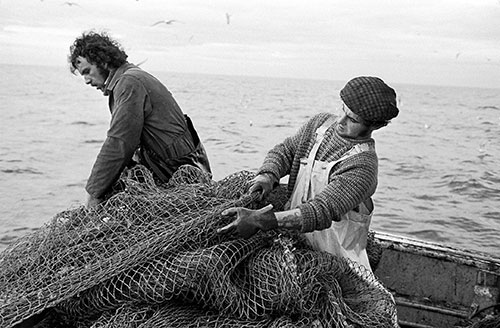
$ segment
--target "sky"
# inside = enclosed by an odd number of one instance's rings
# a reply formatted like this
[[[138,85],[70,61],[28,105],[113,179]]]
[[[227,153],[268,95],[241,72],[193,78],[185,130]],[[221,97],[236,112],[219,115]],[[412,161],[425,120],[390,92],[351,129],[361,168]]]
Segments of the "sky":
[[[119,41],[129,56],[129,60],[152,72],[156,71],[317,79],[344,81],[358,75],[376,75],[391,83],[500,88],[500,0],[307,0],[95,0],[0,0],[0,63],[31,65],[67,66],[69,47],[82,32],[91,30],[104,31]],[[161,20],[173,22],[155,24]]]

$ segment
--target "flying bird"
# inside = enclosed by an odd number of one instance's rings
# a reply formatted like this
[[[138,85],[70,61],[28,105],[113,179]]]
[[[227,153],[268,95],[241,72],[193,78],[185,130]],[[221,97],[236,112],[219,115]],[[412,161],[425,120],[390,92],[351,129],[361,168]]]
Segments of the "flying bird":
[[[138,66],[139,66],[146,62],[148,59],[147,57],[146,59],[145,59],[140,62],[135,65]]]
[[[71,7],[72,6],[81,6],[77,3],[75,2],[71,2],[67,1],[63,3],[63,5],[67,5]]]
[[[155,26],[161,24],[165,24],[170,25],[174,23],[175,22],[180,22],[178,21],[173,19],[171,20],[162,20],[158,21],[151,25],[151,26]]]
[[[226,14],[226,21],[228,25],[230,24],[230,20],[231,14],[230,14],[226,12],[225,16]]]

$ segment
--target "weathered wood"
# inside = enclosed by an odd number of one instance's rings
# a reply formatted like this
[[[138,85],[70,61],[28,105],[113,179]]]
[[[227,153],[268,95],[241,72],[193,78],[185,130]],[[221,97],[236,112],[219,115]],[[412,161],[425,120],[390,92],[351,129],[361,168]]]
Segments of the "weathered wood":
[[[382,255],[375,274],[388,289],[394,294],[398,309],[398,316],[404,327],[452,327],[465,319],[472,318],[476,312],[500,302],[500,258],[485,254],[464,250],[412,239],[405,237],[381,233],[375,233],[375,240],[382,246]]]
[[[377,232],[375,232],[375,238],[384,248],[397,250],[406,253],[413,253],[428,257],[435,258],[471,266],[500,275],[500,257],[495,257],[491,255],[483,253],[454,248],[434,243],[427,242],[406,237]]]

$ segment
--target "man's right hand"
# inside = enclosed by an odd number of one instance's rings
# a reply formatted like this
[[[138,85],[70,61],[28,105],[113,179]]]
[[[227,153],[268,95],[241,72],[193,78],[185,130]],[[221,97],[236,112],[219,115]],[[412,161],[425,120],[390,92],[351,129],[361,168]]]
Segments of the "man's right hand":
[[[258,175],[251,180],[251,185],[249,189],[249,193],[258,192],[260,192],[260,200],[261,200],[269,194],[274,188],[278,183],[278,182],[274,175],[272,174],[267,173],[263,173]]]
[[[236,216],[235,220],[229,224],[217,230],[217,233],[222,234],[230,234],[234,233],[238,236],[247,239],[252,236],[260,230],[267,231],[278,227],[278,223],[275,215],[272,210],[273,206],[270,204],[265,207],[257,210],[253,210],[241,207],[233,207],[225,210],[220,214],[223,216]]]

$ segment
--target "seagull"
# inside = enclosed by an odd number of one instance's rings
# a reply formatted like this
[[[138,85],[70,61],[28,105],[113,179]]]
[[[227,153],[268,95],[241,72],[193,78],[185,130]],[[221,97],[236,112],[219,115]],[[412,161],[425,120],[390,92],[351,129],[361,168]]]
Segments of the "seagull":
[[[489,140],[481,142],[480,142],[478,151],[481,153],[485,152],[487,147],[485,147],[489,144]]]
[[[140,62],[135,65],[138,66],[139,66],[146,62],[148,59],[147,57],[146,59],[145,59]]]
[[[228,25],[230,24],[230,20],[231,14],[230,14],[226,12],[225,16],[226,14],[226,21]]]
[[[167,20],[169,21],[163,20],[157,21],[157,22],[151,25],[151,26],[155,26],[161,24],[165,24],[170,25],[174,23],[175,22],[179,22],[176,20],[171,19],[173,20]]]
[[[77,3],[75,2],[71,2],[67,1],[63,3],[63,5],[67,5],[71,7],[72,6],[81,6]]]

